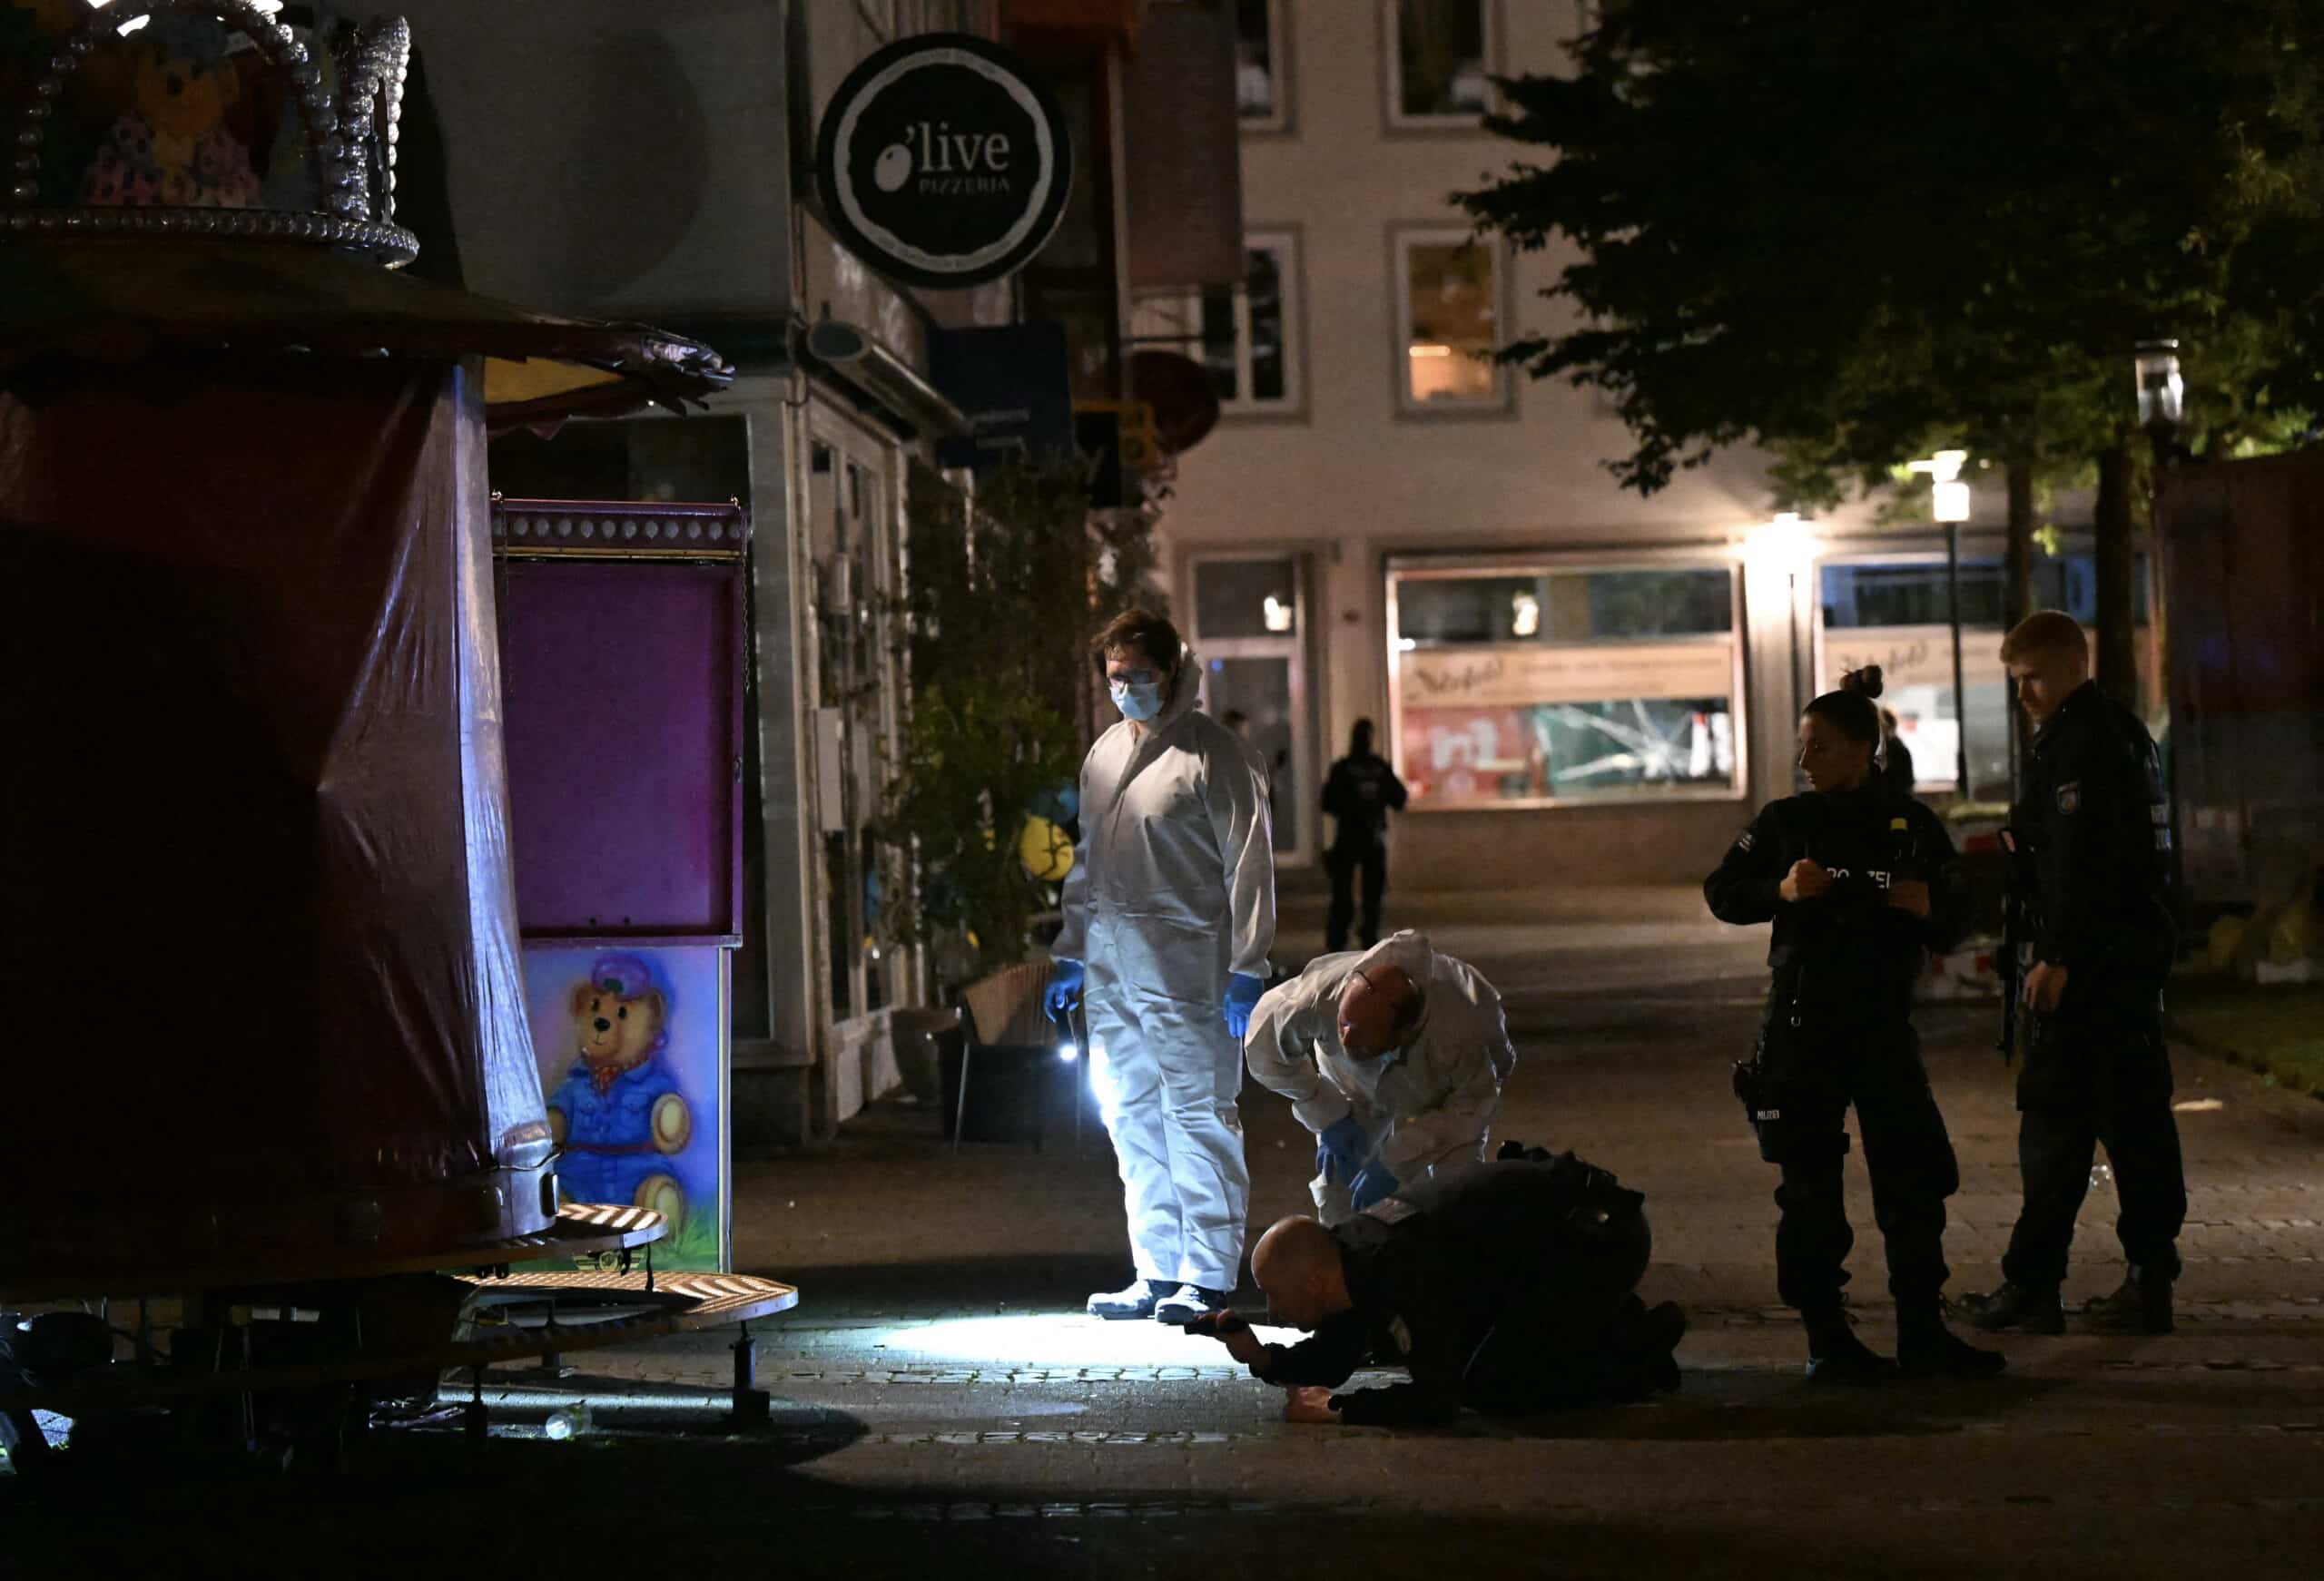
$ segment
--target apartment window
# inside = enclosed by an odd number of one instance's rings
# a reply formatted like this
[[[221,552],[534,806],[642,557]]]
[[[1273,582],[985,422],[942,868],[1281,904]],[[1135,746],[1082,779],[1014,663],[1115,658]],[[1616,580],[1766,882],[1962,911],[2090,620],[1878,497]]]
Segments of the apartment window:
[[[1397,766],[1420,810],[1740,796],[1744,791],[1736,576],[1728,565],[1548,567],[1519,565],[1452,570],[1391,566],[1389,590],[1392,698]]]
[[[1142,299],[1133,308],[1133,338],[1137,344],[1177,350],[1208,368],[1224,412],[1230,414],[1295,414],[1303,408],[1298,236],[1295,230],[1246,232],[1243,284]]]
[[[1383,13],[1388,125],[1397,129],[1464,129],[1477,126],[1489,107],[1489,74],[1496,51],[1492,0],[1383,0]]]
[[[1498,246],[1458,227],[1411,227],[1393,232],[1393,295],[1397,305],[1395,358],[1399,408],[1406,413],[1500,411],[1508,408],[1510,389],[1507,369],[1491,359],[1501,343],[1502,270]]]
[[[1290,129],[1288,0],[1237,0],[1236,95],[1239,123],[1246,132],[1283,132]]]

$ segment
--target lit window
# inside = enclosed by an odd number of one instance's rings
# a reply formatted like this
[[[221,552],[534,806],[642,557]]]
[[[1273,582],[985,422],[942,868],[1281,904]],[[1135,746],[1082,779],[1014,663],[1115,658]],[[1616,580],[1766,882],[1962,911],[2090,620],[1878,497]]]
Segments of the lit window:
[[[1287,12],[1285,0],[1236,0],[1236,99],[1239,122],[1246,131],[1268,132],[1290,129]]]
[[[1493,44],[1491,0],[1383,0],[1388,120],[1392,128],[1475,127],[1488,109]]]
[[[1504,409],[1510,397],[1507,372],[1491,358],[1500,346],[1501,271],[1495,245],[1458,228],[1401,229],[1395,235],[1399,405],[1408,412]]]
[[[1882,711],[1893,719],[1892,739],[1902,744],[1921,790],[1955,790],[1965,751],[1973,796],[2006,797],[2010,780],[2011,724],[2005,673],[1998,653],[2005,622],[2005,573],[1997,560],[1965,559],[1959,568],[1958,607],[1962,626],[1962,707],[1955,710],[1951,616],[1954,605],[1951,580],[1942,556],[1931,552],[1912,558],[1827,561],[1818,568],[1817,689],[1835,688],[1846,672],[1875,663],[1884,669]],[[2033,605],[2068,610],[2087,626],[2096,618],[2091,556],[2066,555],[2043,556],[2034,566]],[[2141,673],[2152,674],[2157,643],[2144,600],[2146,580],[2142,566],[2132,583],[2141,595],[2133,613]]]
[[[1300,315],[1297,235],[1295,231],[1254,231],[1246,236],[1246,277],[1242,285],[1140,299],[1133,310],[1133,339],[1137,344],[1178,351],[1208,368],[1224,413],[1297,413],[1304,400],[1299,354]]]
[[[1219,642],[1282,635],[1296,629],[1295,563],[1286,558],[1206,558],[1195,567],[1195,629],[1206,652]]]
[[[1418,561],[1391,567],[1389,644],[1395,761],[1417,810],[1738,796],[1745,787],[1734,573],[1728,565],[1562,568],[1534,565],[1439,569]]]

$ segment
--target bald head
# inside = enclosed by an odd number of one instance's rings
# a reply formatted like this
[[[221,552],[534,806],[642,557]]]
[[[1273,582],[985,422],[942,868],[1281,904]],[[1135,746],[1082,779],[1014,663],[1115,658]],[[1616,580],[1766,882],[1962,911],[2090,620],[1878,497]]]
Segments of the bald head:
[[[1261,1236],[1251,1255],[1252,1278],[1267,1298],[1270,1314],[1280,1323],[1310,1331],[1332,1315],[1353,1305],[1346,1289],[1344,1262],[1337,1241],[1324,1225],[1311,1217],[1295,1216],[1278,1221]]]
[[[1343,1050],[1358,1058],[1374,1058],[1401,1046],[1419,1019],[1423,1003],[1421,990],[1402,967],[1375,960],[1356,968],[1343,987],[1335,1010],[1337,1030]]]

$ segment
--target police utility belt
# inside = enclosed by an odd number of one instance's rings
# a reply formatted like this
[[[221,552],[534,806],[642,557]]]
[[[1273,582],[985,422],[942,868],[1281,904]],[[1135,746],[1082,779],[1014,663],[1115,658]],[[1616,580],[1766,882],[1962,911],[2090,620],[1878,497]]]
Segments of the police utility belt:
[[[1525,1147],[1509,1141],[1495,1156],[1502,1161],[1515,1160],[1549,1164],[1564,1204],[1555,1217],[1559,1230],[1585,1241],[1612,1236],[1620,1224],[1641,1211],[1645,1194],[1622,1186],[1614,1173],[1579,1159],[1571,1151],[1556,1155],[1539,1146]]]
[[[1793,1154],[1796,1133],[1806,1118],[1797,1111],[1801,1070],[1812,1058],[1811,1043],[1831,1030],[1821,1025],[1803,990],[1806,975],[1803,967],[1794,963],[1777,971],[1767,1013],[1749,1055],[1733,1063],[1732,1085],[1758,1142],[1763,1162],[1781,1164]],[[1837,1132],[1837,1150],[1844,1154],[1849,1146],[1846,1131]],[[1827,1126],[1819,1138],[1821,1145],[1830,1146],[1832,1134]]]

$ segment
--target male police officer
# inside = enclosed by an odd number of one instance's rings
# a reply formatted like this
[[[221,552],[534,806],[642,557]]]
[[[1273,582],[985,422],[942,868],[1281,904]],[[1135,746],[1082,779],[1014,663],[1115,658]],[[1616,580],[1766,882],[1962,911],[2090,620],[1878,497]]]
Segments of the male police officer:
[[[1188,1327],[1219,1340],[1259,1379],[1288,1390],[1287,1419],[1305,1422],[1392,1425],[1450,1422],[1464,1406],[1500,1417],[1640,1399],[1680,1383],[1671,1351],[1685,1330],[1684,1315],[1670,1302],[1648,1310],[1632,1292],[1649,1261],[1651,1241],[1640,1194],[1573,1156],[1507,1146],[1502,1160],[1441,1173],[1332,1228],[1296,1216],[1278,1222],[1257,1242],[1251,1266],[1275,1321],[1314,1332],[1289,1348],[1263,1344],[1234,1311],[1209,1313]],[[1368,1359],[1404,1366],[1410,1382],[1331,1396]]]
[[[2102,1143],[2112,1164],[2119,1198],[2118,1235],[2131,1268],[2122,1287],[2083,1309],[2088,1326],[2102,1331],[2167,1332],[2172,1328],[2171,1287],[2180,1267],[2174,1243],[2187,1208],[2181,1151],[2170,1102],[2172,1083],[2162,1024],[2162,990],[2176,949],[2168,902],[2170,833],[2157,749],[2142,723],[2090,681],[2087,639],[2071,615],[2051,610],[2032,614],[2007,635],[2001,653],[2035,733],[2012,830],[2020,889],[2031,879],[2036,917],[2019,992],[2033,1022],[2018,1091],[2024,1203],[2003,1264],[2004,1281],[1995,1291],[1964,1301],[1968,1319],[1986,1331],[2063,1331],[2060,1287],[2097,1144]]]
[[[1489,1126],[1515,1060],[1500,997],[1472,967],[1436,951],[1420,933],[1403,931],[1366,951],[1318,957],[1297,977],[1267,991],[1253,1012],[1243,1049],[1252,1075],[1261,1085],[1292,1100],[1295,1117],[1317,1136],[1317,1174],[1310,1187],[1323,1223],[1329,1226],[1442,1168],[1482,1160]]]

